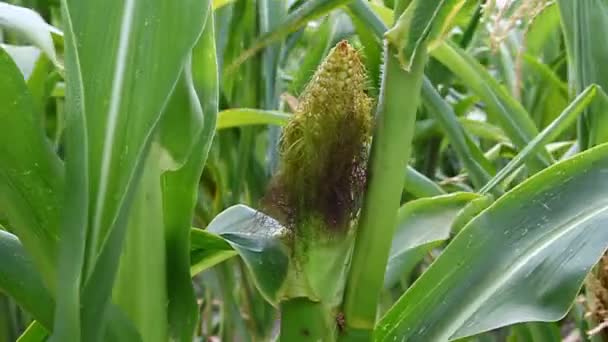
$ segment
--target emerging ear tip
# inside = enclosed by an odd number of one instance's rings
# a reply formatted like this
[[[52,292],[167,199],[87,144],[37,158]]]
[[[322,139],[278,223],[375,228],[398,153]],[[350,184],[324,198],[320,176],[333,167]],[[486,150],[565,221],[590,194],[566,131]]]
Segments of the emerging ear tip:
[[[336,47],[337,49],[345,51],[353,47],[351,47],[347,40],[341,40],[337,45]]]
[[[359,52],[346,41],[340,41],[321,64],[300,96],[298,108],[283,131],[280,141],[281,158],[277,175],[269,192],[267,205],[273,206],[281,211],[294,228],[299,229],[300,224],[314,217],[325,223],[326,228],[342,232],[349,226],[349,222],[358,210],[358,205],[365,179],[365,163],[371,131],[371,106],[372,100],[365,92],[367,79],[365,69],[359,60]]]

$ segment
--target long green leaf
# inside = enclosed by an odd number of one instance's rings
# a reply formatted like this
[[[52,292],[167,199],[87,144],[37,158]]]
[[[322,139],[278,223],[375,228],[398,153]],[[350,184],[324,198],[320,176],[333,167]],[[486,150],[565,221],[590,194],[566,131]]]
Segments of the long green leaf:
[[[238,108],[236,109],[227,109],[218,113],[217,129],[221,129],[251,125],[277,125],[281,126],[286,124],[289,120],[290,114],[278,111],[243,108]]]
[[[458,213],[471,201],[480,196],[473,193],[454,193],[445,195],[411,201],[402,206],[399,210],[397,221],[397,225],[393,239],[384,282],[384,288],[390,288],[413,267],[433,248],[443,241],[449,238],[452,224]]]
[[[44,134],[40,114],[36,112],[34,103],[21,73],[8,55],[0,47],[0,103],[0,175],[0,209],[8,220],[7,228],[19,236],[31,256],[47,287],[53,292],[55,288],[59,213],[61,209],[62,191],[64,178],[62,162],[52,149]]]
[[[55,315],[64,318],[54,322],[52,340],[56,336],[55,341],[81,338],[80,298],[81,284],[81,275],[85,257],[85,243],[87,235],[89,187],[87,172],[87,152],[88,146],[83,96],[83,79],[81,73],[80,57],[76,50],[75,33],[66,0],[62,0],[62,6],[66,35],[65,39],[66,47],[65,55],[66,71],[66,120],[65,148],[67,155],[65,169],[66,185],[65,190],[63,216],[61,224],[57,271],[57,285],[63,290],[56,298]],[[72,212],[64,208],[72,208]]]
[[[457,14],[465,4],[467,0],[414,0],[409,4],[407,8],[396,21],[394,26],[385,34],[388,41],[396,46],[401,65],[407,70],[411,69],[414,56],[421,47],[426,48],[426,43],[438,38],[448,31]]]
[[[64,319],[56,321],[53,339],[58,340],[98,340],[104,327],[103,317],[108,303],[125,233],[130,206],[151,140],[151,134],[190,50],[201,32],[205,7],[202,2],[192,0],[170,1],[90,1],[64,0],[63,5],[66,30],[66,72],[68,88],[67,93],[66,143],[67,191],[60,259],[60,281],[65,291],[59,295],[56,314]],[[105,13],[106,22],[102,25],[95,25],[99,13]],[[104,56],[100,59],[99,51],[104,51]]]
[[[289,50],[286,43],[286,38],[265,48],[262,57],[262,66],[260,76],[263,80],[264,86],[264,94],[263,109],[277,109],[280,105],[280,95],[286,86],[280,76],[280,69],[283,64],[284,58]],[[260,33],[270,32],[280,25],[285,19],[288,13],[288,3],[281,0],[261,0],[258,4],[259,28]],[[266,159],[268,162],[266,168],[266,174],[269,174],[276,169],[278,162],[278,142],[280,134],[280,127],[269,127],[268,132],[268,143],[266,149]],[[273,319],[264,314],[260,315],[252,314],[257,317],[264,316],[262,327],[258,331],[259,336],[268,334],[272,328],[272,321]],[[258,309],[266,313],[272,310],[265,302],[260,305],[256,305],[252,310]],[[259,185],[263,188],[264,182],[256,179],[248,183]],[[254,295],[257,300],[264,301],[256,292]],[[257,196],[256,191],[252,190],[253,196]],[[255,306],[248,302],[249,307]],[[256,320],[257,324],[261,320]],[[260,323],[255,325],[260,327]],[[249,175],[255,174],[250,172]]]
[[[491,118],[497,122],[517,147],[522,149],[537,135],[538,131],[529,115],[521,105],[512,97],[508,93],[484,67],[472,57],[450,42],[439,42],[430,51],[431,55],[452,71],[466,85],[482,99],[487,107],[487,112]],[[546,150],[540,149],[528,163],[532,170],[539,170],[551,163],[551,157]]]
[[[486,159],[481,150],[473,141],[458,122],[457,118],[450,105],[444,101],[428,79],[424,79],[422,89],[422,98],[424,104],[438,121],[445,132],[449,140],[465,166],[473,183],[476,187],[480,187],[490,180],[495,171],[493,166],[490,161]]]
[[[264,81],[264,107],[268,109],[272,109],[278,106],[280,92],[281,90],[280,85],[277,81],[281,51],[283,45],[280,41],[265,48],[263,53],[262,70],[262,77]],[[288,4],[282,0],[259,0],[258,5],[259,28],[262,34],[273,30],[281,24],[285,19],[287,15],[287,8]]]
[[[608,32],[608,3],[602,0],[576,1],[569,1],[559,0],[558,3],[571,73],[570,78],[577,94],[592,84],[597,84],[604,89],[608,89],[608,74],[602,66],[608,58],[608,46],[604,44],[602,39]],[[599,103],[592,106],[579,122],[579,141],[582,149],[608,141],[608,118],[605,114],[608,107],[606,103]]]
[[[112,301],[121,308],[129,319],[137,328],[144,341],[157,342],[163,342],[168,340],[167,309],[168,295],[167,274],[167,257],[164,252],[165,248],[165,238],[163,204],[163,195],[160,182],[161,168],[160,148],[155,146],[151,150],[146,161],[144,170],[140,176],[140,184],[133,198],[134,202],[129,216],[128,225],[118,271],[112,291]],[[193,334],[191,330],[189,337]]]
[[[332,10],[346,3],[351,0],[312,0],[306,2],[295,10],[288,14],[283,22],[269,31],[260,36],[254,44],[240,55],[227,69],[228,72],[234,72],[240,65],[253,56],[265,47],[285,37],[303,26],[309,21],[313,20],[326,14]]]
[[[18,304],[46,327],[52,327],[54,303],[50,293],[45,287],[31,260],[17,237],[7,232],[0,230],[0,266],[0,290],[8,295],[15,300]]]
[[[53,299],[36,270],[30,257],[17,237],[7,232],[0,230],[0,260],[4,261],[0,265],[0,290],[12,298],[36,320],[26,334],[36,337],[44,330],[46,336],[53,326],[53,312],[55,304]],[[106,340],[131,342],[142,341],[135,329],[123,315],[118,308],[112,305],[109,310],[111,314],[106,335]]]
[[[446,248],[443,253],[382,319],[376,330],[376,340],[391,341],[396,338],[411,341],[438,341],[460,338],[514,323],[530,321],[557,321],[566,314],[587,273],[600,257],[608,245],[608,233],[604,228],[608,220],[608,200],[605,195],[608,189],[605,175],[608,171],[608,145],[603,145],[544,170],[505,195],[469,223]]]
[[[198,184],[216,128],[216,120],[218,97],[218,72],[215,49],[214,14],[210,11],[203,31],[192,52],[192,61],[185,66],[183,73],[186,78],[188,86],[181,91],[190,95],[183,100],[191,104],[190,111],[182,112],[178,110],[168,111],[164,114],[173,116],[172,120],[187,122],[189,127],[200,126],[199,134],[184,143],[189,146],[187,157],[178,169],[166,170],[161,177],[167,258],[166,282],[169,295],[168,313],[170,336],[174,340],[191,341],[198,318],[198,308],[190,275],[190,228],[198,193]],[[178,145],[174,153],[181,153]],[[191,115],[197,113],[196,117]]]
[[[558,136],[573,123],[576,119],[592,102],[598,92],[602,93],[599,101],[606,102],[606,97],[602,90],[592,85],[586,89],[549,125],[536,137],[492,179],[480,190],[481,194],[489,191],[524,163],[533,153]]]

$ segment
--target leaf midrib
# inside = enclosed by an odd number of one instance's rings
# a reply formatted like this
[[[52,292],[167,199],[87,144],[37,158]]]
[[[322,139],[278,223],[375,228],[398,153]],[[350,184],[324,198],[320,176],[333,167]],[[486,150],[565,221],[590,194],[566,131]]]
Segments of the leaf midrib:
[[[107,195],[110,171],[112,159],[112,153],[115,137],[116,127],[118,124],[119,111],[122,100],[122,96],[124,84],[124,73],[132,29],[132,23],[135,11],[135,0],[125,0],[123,9],[123,13],[120,30],[119,45],[118,51],[114,68],[114,74],[111,89],[111,98],[108,112],[102,152],[101,167],[98,190],[93,218],[92,234],[90,247],[95,254],[97,252],[102,219],[105,206],[105,200]],[[89,266],[94,264],[96,258],[88,258]],[[93,268],[89,267],[89,271]]]

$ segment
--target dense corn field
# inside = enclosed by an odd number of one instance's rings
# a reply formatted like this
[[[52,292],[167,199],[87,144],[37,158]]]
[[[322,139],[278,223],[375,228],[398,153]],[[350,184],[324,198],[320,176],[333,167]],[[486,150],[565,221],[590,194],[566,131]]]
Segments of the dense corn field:
[[[608,86],[608,0],[12,0],[0,3],[0,342],[329,341],[452,341],[483,342],[608,341],[608,98],[602,88]]]

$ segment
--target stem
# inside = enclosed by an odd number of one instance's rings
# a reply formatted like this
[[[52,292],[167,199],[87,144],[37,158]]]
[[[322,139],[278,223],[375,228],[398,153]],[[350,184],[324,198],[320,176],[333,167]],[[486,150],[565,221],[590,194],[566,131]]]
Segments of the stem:
[[[406,168],[410,153],[417,108],[420,101],[420,92],[426,58],[425,49],[420,49],[413,62],[411,72],[404,71],[400,66],[395,49],[385,44],[385,66],[370,160],[368,189],[364,201],[358,228],[351,269],[349,274],[344,305],[344,311],[348,340],[369,340],[375,324],[379,295],[383,285],[384,275],[396,221],[396,217],[404,182],[403,172]]]
[[[296,298],[281,303],[281,329],[280,342],[287,342],[310,341],[335,341],[335,325],[332,318],[331,312],[319,302],[313,302],[305,298]]]

